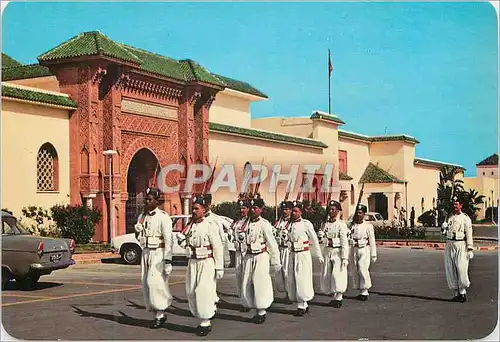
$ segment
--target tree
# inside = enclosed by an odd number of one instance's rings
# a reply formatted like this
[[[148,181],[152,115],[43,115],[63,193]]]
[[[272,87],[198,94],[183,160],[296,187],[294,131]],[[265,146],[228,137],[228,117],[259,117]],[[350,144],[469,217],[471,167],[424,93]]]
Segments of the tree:
[[[483,195],[479,195],[477,190],[473,189],[469,189],[466,196],[467,200],[463,206],[462,211],[466,213],[473,221],[477,219],[477,213],[480,209],[479,205],[484,203],[484,200],[485,196]]]

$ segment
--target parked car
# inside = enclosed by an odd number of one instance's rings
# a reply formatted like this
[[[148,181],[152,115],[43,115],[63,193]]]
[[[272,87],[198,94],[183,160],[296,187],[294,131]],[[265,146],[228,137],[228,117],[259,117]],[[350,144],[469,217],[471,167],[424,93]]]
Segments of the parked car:
[[[31,235],[11,213],[2,210],[1,214],[2,220],[2,287],[4,288],[10,281],[14,279],[24,288],[33,288],[39,280],[40,276],[49,274],[55,270],[64,269],[76,263],[72,258],[75,248],[75,242],[71,239],[53,238]]]
[[[366,212],[364,218],[365,221],[371,223],[374,227],[375,228],[384,225],[389,225],[392,223],[388,220],[384,220],[383,216],[379,213],[375,212]],[[347,223],[348,221],[349,223],[352,219],[353,215],[349,216]]]
[[[430,227],[435,226],[436,222],[436,219],[435,214],[433,210],[429,210],[425,212],[418,217],[417,222],[421,223],[424,227]]]
[[[137,238],[136,239],[135,233],[130,233],[118,236],[117,236],[112,239],[111,244],[112,248],[115,253],[119,253],[123,261],[128,264],[136,264],[140,263],[142,253],[142,249]],[[188,255],[186,249],[180,247],[177,241],[177,236],[189,221],[191,215],[174,215],[170,216],[173,222],[173,258],[180,259],[187,259]],[[224,216],[220,216],[224,219],[232,223],[231,219]]]

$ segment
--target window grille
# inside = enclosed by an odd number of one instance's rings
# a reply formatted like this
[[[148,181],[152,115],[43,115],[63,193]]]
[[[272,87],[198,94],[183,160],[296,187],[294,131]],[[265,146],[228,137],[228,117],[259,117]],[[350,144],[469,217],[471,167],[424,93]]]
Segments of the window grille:
[[[44,144],[38,152],[37,157],[37,191],[56,191],[56,172],[57,156],[55,150],[52,145],[48,144]]]

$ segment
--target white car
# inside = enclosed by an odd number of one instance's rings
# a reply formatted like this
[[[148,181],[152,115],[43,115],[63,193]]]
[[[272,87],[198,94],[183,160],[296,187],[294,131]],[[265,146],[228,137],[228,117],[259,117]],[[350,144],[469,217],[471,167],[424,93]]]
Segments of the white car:
[[[374,212],[366,212],[364,217],[364,221],[371,223],[374,227],[376,227],[384,225],[390,225],[390,221],[386,220],[385,221],[383,217],[380,213]],[[352,220],[353,214],[348,218],[347,222],[353,221]]]
[[[142,249],[134,233],[130,233],[114,237],[111,242],[113,251],[119,253],[124,262],[128,264],[136,264],[140,263]],[[182,259],[188,258],[187,249],[181,248],[177,242],[177,236],[189,221],[191,215],[173,215],[175,216],[170,216],[173,222],[173,258]],[[220,216],[230,223],[233,223],[231,219],[224,216]]]

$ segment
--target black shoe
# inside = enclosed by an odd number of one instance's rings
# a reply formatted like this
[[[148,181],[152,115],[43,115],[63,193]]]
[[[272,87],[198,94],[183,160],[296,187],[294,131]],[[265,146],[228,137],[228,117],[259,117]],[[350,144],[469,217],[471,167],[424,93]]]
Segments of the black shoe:
[[[466,300],[466,295],[464,294],[460,294],[456,296],[451,300],[453,301],[462,303],[466,302],[467,298]]]
[[[206,336],[210,333],[211,329],[211,326],[198,326],[197,331],[197,336]]]
[[[459,302],[460,300],[460,295],[458,295],[454,296],[451,300],[453,302]]]
[[[358,300],[362,301],[366,301],[368,299],[368,295],[364,295],[360,294],[355,298]]]
[[[164,317],[155,319],[151,327],[153,329],[157,329],[163,326],[163,324],[167,321],[167,317],[165,315]]]
[[[283,302],[285,303],[283,304],[293,304],[293,301],[291,299],[290,300],[288,296],[286,296]]]
[[[266,319],[266,315],[264,314],[265,315],[260,315],[256,314],[253,318],[252,321],[256,324],[262,324],[264,323]]]
[[[239,311],[242,312],[248,312],[252,309],[249,308],[244,307],[246,306],[241,305],[240,304],[240,308]]]
[[[305,315],[309,311],[308,306],[306,309],[298,308],[294,315],[294,316],[299,317],[301,317]]]
[[[335,308],[340,308],[342,305],[342,300],[332,300],[328,303]]]

